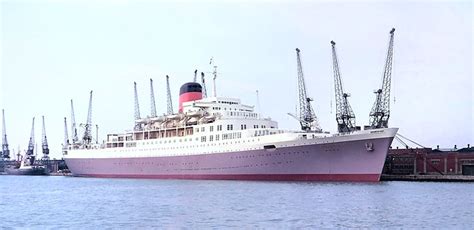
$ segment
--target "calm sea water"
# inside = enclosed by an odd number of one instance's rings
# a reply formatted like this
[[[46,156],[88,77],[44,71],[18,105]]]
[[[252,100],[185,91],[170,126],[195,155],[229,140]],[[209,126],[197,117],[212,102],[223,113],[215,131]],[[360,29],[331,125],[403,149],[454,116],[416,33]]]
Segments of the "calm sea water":
[[[289,228],[411,228],[420,228],[435,229],[443,228],[474,229],[474,183],[395,182],[367,183],[316,183],[229,181],[157,180],[133,179],[105,179],[61,177],[0,176],[0,197],[1,227],[46,229],[53,228],[129,228],[133,229],[146,228],[200,228],[235,228],[239,229],[260,228],[282,229]]]

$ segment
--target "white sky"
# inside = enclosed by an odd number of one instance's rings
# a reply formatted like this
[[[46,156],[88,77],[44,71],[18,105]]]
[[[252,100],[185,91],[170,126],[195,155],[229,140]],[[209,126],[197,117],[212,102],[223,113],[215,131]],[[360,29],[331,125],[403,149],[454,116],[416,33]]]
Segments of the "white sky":
[[[423,1],[345,2],[285,1],[273,2],[233,1],[225,3],[218,1],[187,2],[115,1],[0,1],[1,39],[0,108],[5,108],[7,133],[11,151],[27,148],[32,116],[36,116],[36,138],[39,149],[41,145],[41,114],[46,117],[46,129],[52,157],[59,157],[63,134],[63,117],[67,116],[70,133],[70,99],[74,99],[77,124],[86,122],[89,91],[94,89],[93,110],[93,124],[98,124],[100,139],[110,132],[120,132],[133,127],[133,81],[138,84],[142,116],[149,114],[149,77],[154,79],[158,114],[166,111],[165,88],[165,75],[170,74],[174,105],[176,111],[179,85],[192,80],[194,68],[207,72],[211,71],[208,61],[212,55],[219,68],[218,95],[241,98],[244,103],[254,105],[256,101],[255,90],[260,91],[260,102],[263,113],[279,122],[280,128],[297,129],[299,124],[285,113],[295,111],[296,99],[296,46],[302,50],[303,67],[309,93],[315,100],[315,109],[323,130],[336,131],[330,40],[336,41],[344,87],[352,95],[350,102],[356,114],[358,125],[367,125],[369,112],[375,99],[373,90],[380,86],[390,29],[396,27],[392,84],[392,100],[390,126],[400,128],[400,133],[426,146],[434,147],[438,144],[443,147],[474,145],[474,111],[472,63],[472,32],[473,10],[471,1],[453,1],[439,2]]]

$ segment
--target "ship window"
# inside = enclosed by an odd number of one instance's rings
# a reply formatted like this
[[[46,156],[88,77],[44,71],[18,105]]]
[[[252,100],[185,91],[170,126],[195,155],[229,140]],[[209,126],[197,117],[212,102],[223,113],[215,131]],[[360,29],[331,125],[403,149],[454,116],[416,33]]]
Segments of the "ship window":
[[[213,141],[213,135],[211,135],[210,134],[209,139],[210,142]]]
[[[196,132],[199,132],[199,128],[196,128]]]
[[[258,125],[254,125],[254,129],[257,129],[258,127]]]
[[[218,141],[219,141],[219,139],[220,135],[218,134],[216,135],[215,136],[215,140]]]
[[[211,133],[212,131],[213,133],[214,126],[210,126],[209,128]]]
[[[206,142],[206,136],[202,136],[201,138],[201,142]]]
[[[233,130],[233,126],[234,125],[231,124],[227,125],[227,130]]]
[[[204,132],[205,131],[205,127],[201,127],[201,132]]]

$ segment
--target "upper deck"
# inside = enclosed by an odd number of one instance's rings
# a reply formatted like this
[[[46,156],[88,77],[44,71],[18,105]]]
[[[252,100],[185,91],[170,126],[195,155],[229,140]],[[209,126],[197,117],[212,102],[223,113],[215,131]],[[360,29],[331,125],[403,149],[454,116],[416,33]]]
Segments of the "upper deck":
[[[268,135],[283,132],[278,130],[278,123],[268,118],[262,118],[259,114],[255,112],[253,106],[242,104],[239,99],[219,97],[210,97],[199,100],[187,102],[183,103],[183,113],[144,118],[136,121],[138,125],[136,129],[130,132],[119,134],[109,134],[104,147],[108,148],[127,147],[135,147],[141,141],[159,139],[182,139],[188,141],[198,141],[202,142],[244,138],[253,136]],[[180,137],[195,137],[193,138],[178,138]]]

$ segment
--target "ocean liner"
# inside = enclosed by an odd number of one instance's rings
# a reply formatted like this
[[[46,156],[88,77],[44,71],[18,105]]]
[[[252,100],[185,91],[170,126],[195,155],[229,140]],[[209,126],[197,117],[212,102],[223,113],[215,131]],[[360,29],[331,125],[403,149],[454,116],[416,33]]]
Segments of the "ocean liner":
[[[214,83],[213,96],[208,98],[203,72],[201,84],[196,82],[197,69],[194,73],[194,81],[183,84],[180,89],[178,113],[173,113],[168,75],[167,82],[168,115],[157,116],[154,102],[153,83],[150,78],[151,94],[151,117],[140,118],[138,106],[137,88],[135,83],[135,126],[133,131],[117,134],[108,134],[104,144],[92,144],[91,127],[91,113],[92,91],[89,103],[89,113],[83,140],[78,140],[72,115],[73,131],[73,140],[71,145],[65,141],[64,158],[73,176],[103,177],[183,179],[252,180],[344,181],[379,181],[388,150],[399,128],[388,128],[391,70],[392,66],[394,29],[392,28],[381,89],[375,91],[376,99],[370,115],[370,124],[362,130],[355,123],[355,116],[348,102],[349,94],[343,91],[334,41],[331,41],[334,71],[338,133],[334,134],[322,131],[310,103],[312,99],[307,96],[301,61],[300,50],[296,48],[297,56],[299,108],[299,116],[290,114],[301,123],[301,131],[291,131],[279,129],[277,122],[269,118],[263,118],[252,106],[241,103],[239,99],[216,96],[215,80],[218,73],[214,65]]]
[[[133,131],[117,134],[108,134],[104,144],[70,144],[64,153],[64,158],[73,176],[100,177],[144,178],[259,180],[305,180],[328,181],[379,181],[388,149],[398,129],[394,128],[386,128],[354,131],[349,133],[330,134],[325,132],[311,131],[288,131],[279,129],[277,122],[267,118],[263,118],[254,110],[253,106],[242,104],[239,99],[222,97],[210,97],[202,98],[202,88],[199,83],[191,82],[183,85],[180,90],[179,105],[179,113],[137,120],[137,125]]]

